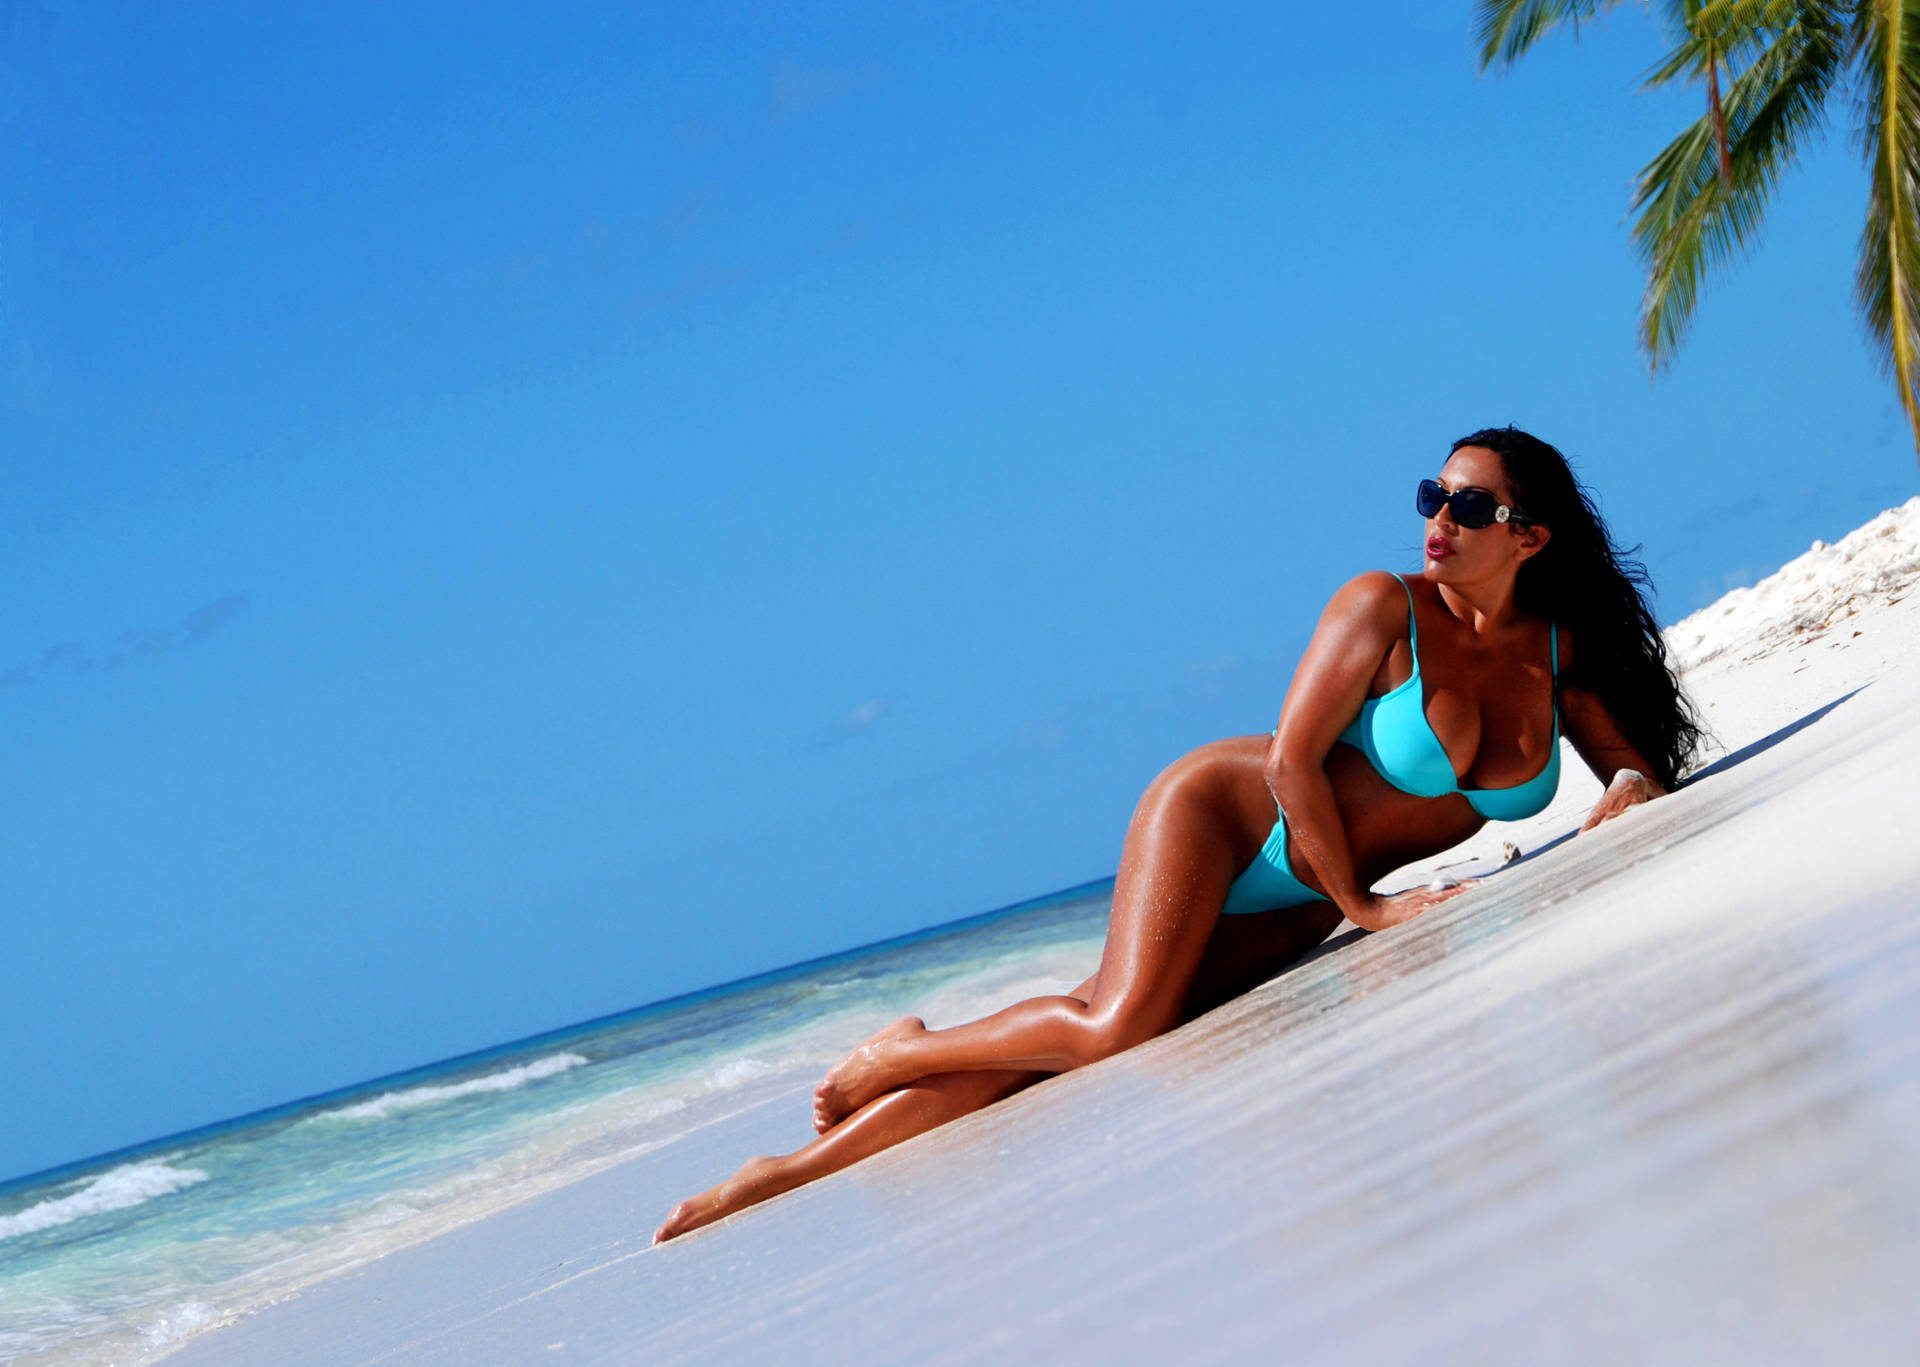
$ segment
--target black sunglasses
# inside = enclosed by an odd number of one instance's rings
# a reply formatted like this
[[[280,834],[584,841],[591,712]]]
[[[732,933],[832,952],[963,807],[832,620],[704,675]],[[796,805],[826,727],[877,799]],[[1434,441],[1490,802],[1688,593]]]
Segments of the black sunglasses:
[[[1454,521],[1464,528],[1472,530],[1482,529],[1494,523],[1512,523],[1523,526],[1532,524],[1509,506],[1497,504],[1493,494],[1486,490],[1469,486],[1449,493],[1435,480],[1425,479],[1419,482],[1416,498],[1416,508],[1424,518],[1435,517],[1443,506],[1449,507]]]

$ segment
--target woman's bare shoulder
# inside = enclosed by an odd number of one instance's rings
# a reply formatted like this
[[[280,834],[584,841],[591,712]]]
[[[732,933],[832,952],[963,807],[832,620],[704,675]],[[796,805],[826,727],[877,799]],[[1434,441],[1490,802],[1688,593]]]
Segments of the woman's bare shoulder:
[[[1314,649],[1369,652],[1385,651],[1395,639],[1408,636],[1408,591],[1398,577],[1386,571],[1368,571],[1348,581],[1336,591],[1324,609],[1315,632]]]
[[[1403,616],[1407,609],[1409,590],[1402,577],[1384,570],[1371,570],[1354,577],[1335,592],[1328,609],[1340,608],[1347,613],[1358,613],[1370,618],[1385,620],[1394,615]]]

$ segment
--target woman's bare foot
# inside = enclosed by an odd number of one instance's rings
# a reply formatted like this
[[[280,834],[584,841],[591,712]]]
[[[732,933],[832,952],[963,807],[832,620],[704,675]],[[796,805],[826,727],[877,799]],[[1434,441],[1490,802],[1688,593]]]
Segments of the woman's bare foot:
[[[786,1160],[762,1156],[750,1159],[731,1177],[712,1188],[678,1204],[652,1237],[656,1245],[782,1193],[796,1183],[782,1180]]]
[[[858,1046],[830,1070],[815,1090],[814,1125],[817,1132],[823,1134],[881,1094],[910,1079],[895,1078],[888,1074],[883,1057],[885,1045],[896,1039],[927,1032],[923,1020],[918,1017],[906,1017],[888,1026]]]

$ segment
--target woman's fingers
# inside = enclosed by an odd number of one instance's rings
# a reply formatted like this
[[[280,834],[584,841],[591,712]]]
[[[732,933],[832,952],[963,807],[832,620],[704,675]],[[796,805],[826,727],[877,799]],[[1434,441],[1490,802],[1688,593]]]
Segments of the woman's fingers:
[[[1444,888],[1428,888],[1419,890],[1425,899],[1422,909],[1430,908],[1465,893],[1473,885],[1469,882],[1460,882]]]
[[[1604,821],[1619,815],[1634,806],[1642,804],[1660,795],[1661,791],[1644,775],[1635,770],[1623,769],[1617,773],[1581,828],[1583,832],[1592,830]]]
[[[1459,883],[1441,887],[1431,885],[1414,888],[1384,899],[1386,915],[1382,919],[1382,929],[1400,924],[1468,890],[1472,883]]]

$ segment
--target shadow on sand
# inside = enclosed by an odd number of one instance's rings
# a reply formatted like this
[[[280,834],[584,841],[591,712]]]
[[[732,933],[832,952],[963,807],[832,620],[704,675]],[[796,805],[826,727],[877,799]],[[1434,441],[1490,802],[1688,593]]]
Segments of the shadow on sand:
[[[1723,773],[1749,761],[1819,721],[1870,685],[1862,685],[1812,710],[1795,720],[1698,770],[1684,778],[1676,787],[1675,791],[1683,790],[1706,778]],[[1530,861],[1564,844],[1580,832],[1576,830],[1566,832],[1526,853],[1510,867]]]
[[[1682,788],[1740,765],[1780,743],[1822,719],[1842,704],[1856,696],[1870,685],[1862,685],[1809,712],[1800,718],[1722,758],[1686,777],[1680,784]]]
[[[1676,791],[1738,767],[1811,726],[1871,685],[1862,685],[1812,710],[1795,720],[1690,774],[1677,785]],[[1280,971],[1285,973],[1365,938],[1368,932],[1349,925],[1345,930],[1335,934]],[[1529,851],[1504,868],[1512,868],[1535,859],[1571,840],[1579,831],[1566,831],[1552,840]]]

